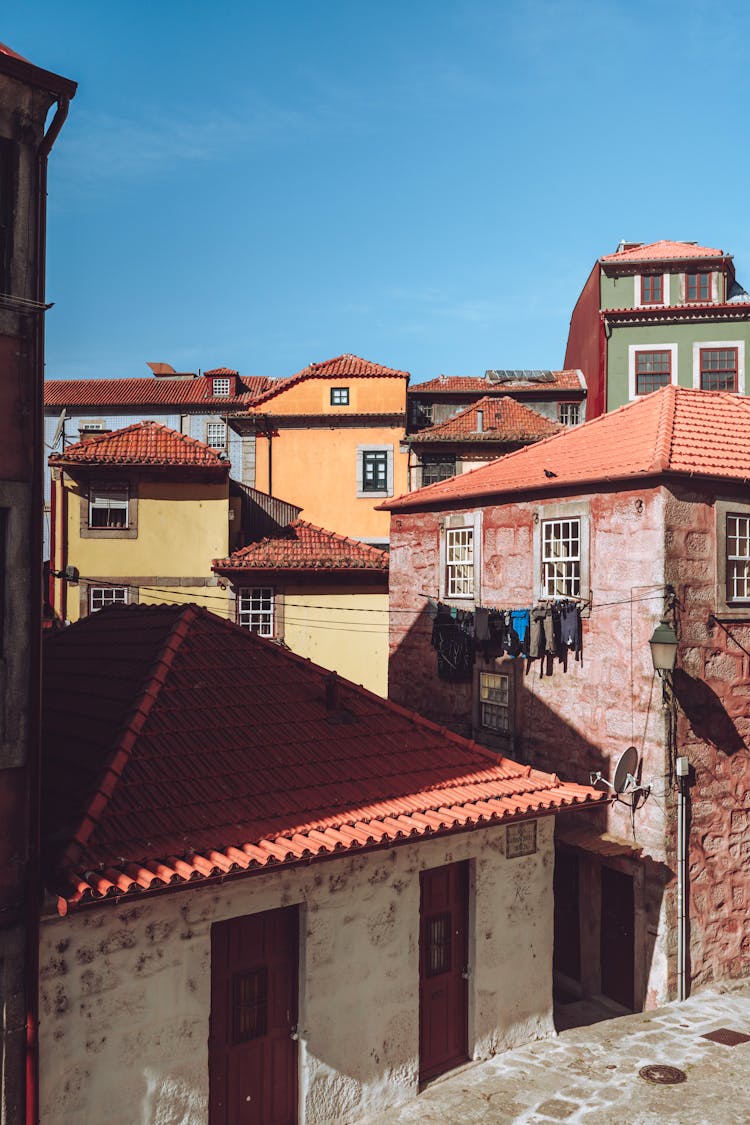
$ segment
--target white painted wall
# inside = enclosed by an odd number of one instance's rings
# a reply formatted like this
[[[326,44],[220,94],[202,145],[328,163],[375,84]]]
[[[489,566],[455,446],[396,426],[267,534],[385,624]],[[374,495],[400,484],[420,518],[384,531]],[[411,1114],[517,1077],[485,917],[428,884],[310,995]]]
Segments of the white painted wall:
[[[531,856],[506,860],[504,826],[249,877],[220,885],[89,908],[63,918],[51,914],[43,922],[41,941],[41,1120],[44,1125],[91,1125],[202,1125],[207,1119],[207,1045],[210,990],[210,926],[213,921],[300,903],[300,1120],[303,1125],[334,1125],[412,1098],[417,1093],[419,869],[471,859],[469,1051],[479,1059],[529,1040],[552,1035],[552,931],[553,817],[538,821],[538,852]]]

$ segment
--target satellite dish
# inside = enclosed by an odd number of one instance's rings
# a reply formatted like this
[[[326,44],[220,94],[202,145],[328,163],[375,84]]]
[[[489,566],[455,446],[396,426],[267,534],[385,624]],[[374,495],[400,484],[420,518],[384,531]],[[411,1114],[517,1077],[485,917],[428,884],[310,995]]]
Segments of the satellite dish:
[[[58,443],[62,434],[66,417],[66,408],[63,408],[59,417],[51,444],[52,449],[56,449]]]
[[[621,755],[615,770],[612,789],[618,794],[622,793],[628,785],[629,781],[633,781],[637,784],[635,776],[638,765],[638,752],[635,746],[629,746]]]

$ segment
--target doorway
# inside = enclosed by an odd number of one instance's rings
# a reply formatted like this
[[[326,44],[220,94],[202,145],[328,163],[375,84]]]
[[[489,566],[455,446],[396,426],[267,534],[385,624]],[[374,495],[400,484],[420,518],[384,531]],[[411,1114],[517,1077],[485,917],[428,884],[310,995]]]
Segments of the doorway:
[[[634,945],[635,920],[634,897],[634,882],[632,876],[602,865],[601,872],[601,920],[600,943],[601,991],[603,995],[632,1011],[634,1007],[635,950]]]
[[[420,943],[419,972],[420,1084],[466,1061],[468,1056],[468,862],[464,861],[425,871],[420,874]]]

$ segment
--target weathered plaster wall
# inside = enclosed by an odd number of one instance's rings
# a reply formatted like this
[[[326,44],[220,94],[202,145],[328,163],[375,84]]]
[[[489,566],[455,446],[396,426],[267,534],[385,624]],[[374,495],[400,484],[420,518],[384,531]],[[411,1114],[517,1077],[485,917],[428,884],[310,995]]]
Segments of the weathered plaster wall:
[[[504,752],[578,783],[588,783],[590,771],[600,770],[611,781],[617,759],[631,743],[640,751],[642,781],[653,786],[653,795],[637,809],[633,823],[628,805],[614,803],[606,815],[607,830],[641,847],[648,871],[637,911],[645,945],[636,955],[643,957],[641,998],[650,1005],[668,998],[667,920],[671,915],[671,820],[673,803],[660,684],[655,680],[648,642],[664,606],[664,492],[658,488],[571,498],[589,501],[590,580],[592,607],[583,625],[583,660],[515,662],[517,735]],[[439,584],[439,513],[399,513],[393,514],[391,532],[390,599],[391,608],[389,694],[392,699],[466,735],[487,741],[487,732],[472,726],[473,683],[447,683],[437,677],[435,652],[431,646],[431,623],[424,609],[427,595],[437,599]],[[546,505],[555,499],[482,507],[481,605],[498,608],[529,607],[538,593],[541,564],[533,552],[535,518],[544,519]]]
[[[719,614],[722,625],[710,620],[717,603],[717,580],[721,578],[717,525],[721,518],[710,495],[679,490],[670,495],[667,505],[667,532],[670,555],[666,574],[677,590],[680,648],[674,682],[678,705],[677,753],[687,755],[691,766],[689,879],[690,953],[694,984],[744,975],[750,971],[750,935],[747,928],[750,909],[750,614],[742,610]],[[738,511],[747,510],[747,491],[737,493]]]
[[[41,961],[41,1118],[43,1125],[80,1125],[105,1119],[109,1125],[199,1125],[207,1120],[207,1045],[210,987],[210,923],[298,902],[301,908],[300,1037],[300,1119],[303,1125],[334,1125],[413,1097],[417,1092],[419,870],[455,861],[473,859],[470,904],[470,1052],[479,1059],[527,1040],[552,1034],[551,994],[553,822],[548,818],[538,821],[538,852],[532,856],[506,860],[504,826],[288,870],[280,870],[220,885],[84,910],[64,918],[52,915],[43,922]]]

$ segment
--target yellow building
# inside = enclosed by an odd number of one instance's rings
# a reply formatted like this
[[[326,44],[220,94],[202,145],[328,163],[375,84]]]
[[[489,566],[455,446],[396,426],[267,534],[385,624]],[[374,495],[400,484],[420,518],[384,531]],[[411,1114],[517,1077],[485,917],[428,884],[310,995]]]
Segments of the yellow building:
[[[211,559],[228,553],[230,524],[229,463],[225,455],[203,443],[153,421],[144,421],[115,432],[98,434],[48,458],[52,473],[51,514],[50,604],[62,619],[72,621],[111,604],[195,602],[224,616],[227,612],[227,594],[211,569]],[[69,580],[64,572],[71,566],[81,575],[77,583]]]
[[[253,631],[287,646],[291,651],[387,698],[388,640],[388,556],[387,552],[295,519],[284,531],[234,552],[230,557],[213,560],[213,571],[228,582],[235,620]]]
[[[372,544],[388,544],[389,514],[375,509],[382,500],[408,491],[407,454],[400,449],[405,433],[408,374],[347,354],[308,367],[289,378],[276,380],[275,385],[255,399],[247,413],[230,418],[231,427],[244,436],[255,436],[255,487],[271,495],[292,497],[312,522]]]

